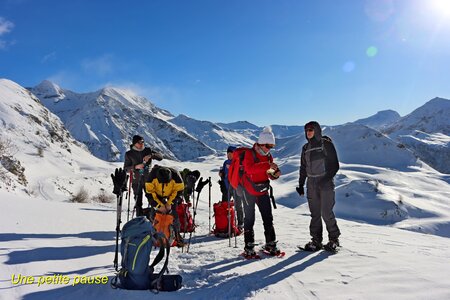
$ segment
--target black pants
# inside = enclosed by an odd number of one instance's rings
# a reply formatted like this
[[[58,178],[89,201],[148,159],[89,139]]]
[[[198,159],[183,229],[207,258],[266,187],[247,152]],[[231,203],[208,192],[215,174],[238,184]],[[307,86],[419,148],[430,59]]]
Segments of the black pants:
[[[334,184],[332,180],[326,182],[319,186],[317,180],[308,178],[307,187],[307,195],[309,208],[311,213],[310,232],[312,239],[318,242],[322,242],[323,239],[322,234],[323,229],[322,224],[322,219],[324,220],[328,234],[329,240],[336,240],[340,235],[340,231],[337,225],[337,221],[333,212],[333,208],[335,204],[335,197]]]
[[[265,194],[261,196],[254,196],[245,191],[244,192],[244,210],[245,214],[244,221],[244,239],[246,248],[253,248],[254,240],[254,232],[253,228],[255,220],[255,204],[258,206],[263,222],[265,239],[266,243],[273,242],[276,240],[275,229],[274,231],[272,210],[271,201],[269,195]]]
[[[142,216],[142,209],[143,204],[142,200],[143,198],[144,182],[142,181],[140,185],[139,182],[135,183],[133,181],[133,185],[132,185],[135,202],[136,214],[136,216]]]

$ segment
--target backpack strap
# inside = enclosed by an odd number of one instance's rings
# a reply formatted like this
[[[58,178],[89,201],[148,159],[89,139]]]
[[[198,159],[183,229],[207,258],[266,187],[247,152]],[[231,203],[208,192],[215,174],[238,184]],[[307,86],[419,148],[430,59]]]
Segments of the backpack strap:
[[[160,247],[160,249],[157,255],[154,260],[150,266],[152,268],[162,260],[164,256],[164,254],[166,254],[166,258],[162,268],[155,278],[151,281],[150,288],[150,289],[156,293],[163,287],[161,285],[162,281],[162,277],[165,272],[166,272],[168,265],[170,249],[169,241],[168,240],[163,234],[157,233],[154,237],[158,240]]]

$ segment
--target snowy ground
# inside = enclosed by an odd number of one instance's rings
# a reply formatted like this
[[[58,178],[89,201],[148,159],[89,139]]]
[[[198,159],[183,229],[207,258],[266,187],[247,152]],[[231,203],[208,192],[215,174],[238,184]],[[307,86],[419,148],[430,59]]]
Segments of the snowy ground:
[[[357,165],[343,165],[337,180],[337,199],[336,212],[344,217],[337,220],[342,232],[341,242],[343,246],[339,254],[296,252],[296,245],[303,244],[309,240],[308,228],[309,216],[305,201],[293,192],[297,178],[296,167],[298,159],[283,161],[284,178],[273,185],[279,208],[274,211],[274,222],[280,247],[287,252],[285,258],[265,258],[261,260],[245,260],[239,256],[243,247],[243,237],[238,237],[229,248],[229,241],[208,235],[208,191],[206,187],[200,195],[197,232],[193,238],[189,253],[182,253],[181,249],[173,248],[169,267],[170,273],[183,275],[183,288],[177,292],[158,294],[158,299],[279,299],[369,299],[391,298],[400,299],[450,299],[450,284],[446,274],[450,274],[449,205],[450,188],[447,176],[425,169],[418,169],[407,172]],[[113,276],[114,272],[112,264],[115,244],[115,204],[80,204],[68,203],[63,188],[75,190],[83,184],[93,194],[100,181],[107,192],[111,190],[109,164],[82,164],[79,174],[49,177],[41,174],[28,175],[36,182],[35,199],[0,190],[0,201],[3,213],[0,223],[0,299],[138,299],[155,296],[146,291],[111,290],[109,284],[71,285],[77,276]],[[200,170],[203,176],[211,176],[215,182],[221,159],[210,158],[204,162],[178,163],[165,160],[164,164]],[[32,276],[37,282],[40,276],[66,275],[70,280],[69,284],[13,284],[11,275]],[[263,242],[262,223],[257,213],[255,228],[256,241]],[[219,199],[219,185],[214,183],[212,191],[212,204]],[[410,230],[431,232],[436,235],[419,233]],[[121,218],[127,219],[125,210]]]

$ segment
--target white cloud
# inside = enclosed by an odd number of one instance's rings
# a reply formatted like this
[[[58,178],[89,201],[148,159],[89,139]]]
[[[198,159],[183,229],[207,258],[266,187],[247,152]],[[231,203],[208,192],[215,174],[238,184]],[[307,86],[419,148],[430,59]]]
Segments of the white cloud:
[[[41,64],[42,62],[43,64],[53,60],[56,59],[56,52],[54,51],[50,53],[45,55],[41,60]]]
[[[0,37],[8,33],[13,29],[14,25],[13,23],[7,20],[2,17],[0,17]],[[4,40],[0,39],[0,49],[6,49],[8,45],[12,45],[13,43],[8,42]]]
[[[84,59],[81,64],[83,69],[87,72],[91,73],[92,72],[100,76],[103,76],[114,73],[113,55],[109,54],[106,54],[102,56],[97,58],[92,59],[90,58]]]
[[[0,36],[1,36],[7,33],[11,32],[11,31],[14,26],[15,25],[11,22],[7,20],[2,17],[0,17]]]

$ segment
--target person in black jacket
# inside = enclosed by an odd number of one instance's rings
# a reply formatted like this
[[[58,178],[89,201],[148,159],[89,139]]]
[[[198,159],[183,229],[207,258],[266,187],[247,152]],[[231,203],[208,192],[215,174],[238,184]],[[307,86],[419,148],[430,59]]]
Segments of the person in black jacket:
[[[328,233],[329,243],[324,247],[334,250],[339,246],[339,240],[340,232],[333,210],[335,202],[335,195],[333,179],[339,169],[339,164],[337,154],[334,146],[331,140],[327,137],[322,137],[322,131],[318,122],[312,121],[304,125],[306,138],[308,142],[302,147],[299,184],[297,191],[301,197],[304,195],[304,185],[307,177],[307,195],[308,203],[311,215],[310,229],[311,241],[304,246],[305,250],[316,251],[322,249],[322,219],[324,220]]]
[[[154,151],[150,148],[144,146],[144,139],[138,135],[134,135],[130,146],[130,150],[125,153],[124,171],[128,172],[132,171],[132,186],[135,199],[135,207],[137,216],[143,216],[142,203],[144,185],[145,181],[149,173],[149,169],[151,165],[153,158],[159,161],[163,159],[163,155]]]

